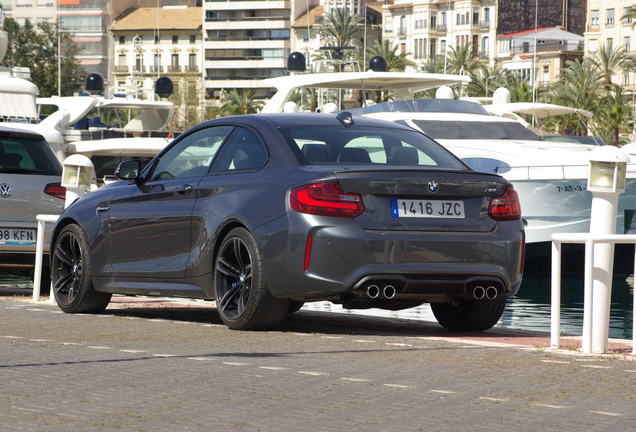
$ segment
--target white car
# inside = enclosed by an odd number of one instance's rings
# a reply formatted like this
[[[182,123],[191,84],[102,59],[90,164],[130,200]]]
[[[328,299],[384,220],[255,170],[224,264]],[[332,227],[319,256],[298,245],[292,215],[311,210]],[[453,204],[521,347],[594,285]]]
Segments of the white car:
[[[37,227],[36,214],[61,214],[64,208],[65,190],[61,185],[62,166],[43,136],[36,133],[4,127],[0,127],[0,270],[16,274],[32,274],[35,261],[36,237]],[[52,225],[45,235],[44,250],[45,254],[42,286],[43,292],[47,292],[49,285],[49,274],[48,265],[49,237],[53,229]]]

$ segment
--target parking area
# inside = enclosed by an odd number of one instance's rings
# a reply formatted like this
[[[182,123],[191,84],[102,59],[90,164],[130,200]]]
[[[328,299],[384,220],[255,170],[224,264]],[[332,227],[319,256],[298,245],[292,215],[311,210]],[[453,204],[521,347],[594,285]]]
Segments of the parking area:
[[[570,348],[554,353],[540,346],[546,334],[496,328],[480,334],[452,334],[435,323],[306,311],[290,314],[276,330],[263,332],[235,332],[222,325],[213,303],[116,297],[104,314],[94,315],[67,315],[55,306],[23,297],[0,297],[0,430],[104,430],[114,428],[129,430],[331,430],[346,428],[374,430],[486,430],[506,428],[517,430],[605,430],[611,426],[625,431],[634,425],[636,366],[629,355],[617,350],[614,355],[585,357],[575,353],[576,338],[563,345]]]

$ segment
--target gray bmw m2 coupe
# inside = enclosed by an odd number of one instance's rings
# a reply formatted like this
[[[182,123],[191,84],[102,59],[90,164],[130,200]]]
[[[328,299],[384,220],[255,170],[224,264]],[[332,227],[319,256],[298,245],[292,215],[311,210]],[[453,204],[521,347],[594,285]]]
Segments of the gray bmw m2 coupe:
[[[524,240],[520,203],[512,185],[500,176],[476,172],[427,136],[403,125],[343,114],[274,114],[225,117],[206,122],[184,132],[142,170],[140,161],[124,161],[117,170],[118,180],[82,197],[62,213],[52,237],[51,269],[55,299],[64,312],[100,312],[107,307],[112,294],[182,297],[214,300],[221,318],[231,329],[258,329],[274,326],[305,302],[326,300],[350,308],[407,309],[429,302],[440,325],[452,330],[485,330],[496,324],[504,310],[506,299],[517,292],[522,280]]]

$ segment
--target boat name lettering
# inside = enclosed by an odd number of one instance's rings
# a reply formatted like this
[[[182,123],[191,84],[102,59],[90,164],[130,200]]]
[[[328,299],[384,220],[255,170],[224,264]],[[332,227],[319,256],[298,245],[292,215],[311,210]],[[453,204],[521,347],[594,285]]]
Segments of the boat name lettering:
[[[585,189],[583,187],[579,186],[554,186],[556,187],[558,192],[574,192],[585,191]]]

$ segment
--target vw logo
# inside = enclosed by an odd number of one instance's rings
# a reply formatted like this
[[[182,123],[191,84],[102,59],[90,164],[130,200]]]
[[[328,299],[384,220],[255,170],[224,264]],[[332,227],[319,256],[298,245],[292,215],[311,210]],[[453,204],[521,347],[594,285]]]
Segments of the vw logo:
[[[432,180],[428,182],[428,188],[430,192],[435,192],[438,190],[439,186],[438,182],[434,180]]]
[[[5,183],[0,185],[0,196],[7,198],[12,195],[12,190],[10,186],[7,184]]]

